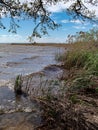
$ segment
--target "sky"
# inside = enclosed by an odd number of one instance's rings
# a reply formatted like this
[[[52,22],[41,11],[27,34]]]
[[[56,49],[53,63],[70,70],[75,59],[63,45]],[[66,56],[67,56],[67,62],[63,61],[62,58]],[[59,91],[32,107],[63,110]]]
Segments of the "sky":
[[[47,9],[52,12],[51,17],[54,21],[62,25],[57,29],[53,31],[49,30],[48,33],[48,35],[46,35],[41,38],[39,38],[35,39],[36,42],[47,43],[53,42],[56,43],[65,43],[66,41],[66,39],[69,34],[73,35],[77,32],[82,31],[87,31],[92,28],[98,26],[97,24],[88,22],[89,21],[82,22],[79,20],[78,19],[76,20],[71,19],[69,15],[63,10],[71,4],[69,3],[65,5],[64,3],[59,3],[56,5],[48,6]],[[28,38],[31,34],[35,25],[34,24],[33,20],[20,20],[19,25],[21,26],[17,29],[17,33],[15,34],[7,32],[8,28],[4,30],[5,29],[0,29],[0,43],[25,43],[29,42]],[[9,27],[10,22],[8,18],[3,17],[2,20],[2,22],[7,26],[5,27]],[[97,7],[89,5],[87,5],[89,9],[91,9],[95,10],[95,13],[98,18],[98,11]]]

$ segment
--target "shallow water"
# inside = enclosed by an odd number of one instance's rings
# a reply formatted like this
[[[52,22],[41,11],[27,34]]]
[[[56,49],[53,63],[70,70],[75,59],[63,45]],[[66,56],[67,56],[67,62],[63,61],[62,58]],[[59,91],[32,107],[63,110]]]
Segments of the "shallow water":
[[[26,130],[31,129],[33,130],[33,126],[36,125],[38,126],[39,125],[41,121],[40,110],[40,105],[33,101],[31,101],[30,97],[25,95],[17,96],[15,94],[13,90],[13,86],[14,86],[12,81],[14,81],[15,77],[20,74],[25,75],[38,72],[42,70],[42,71],[46,76],[47,79],[52,78],[52,79],[56,76],[54,75],[58,76],[59,72],[61,71],[58,67],[54,66],[48,67],[47,66],[55,64],[57,64],[57,62],[55,59],[55,55],[60,53],[65,49],[60,47],[44,46],[37,46],[13,45],[6,45],[0,44],[0,129],[9,130],[13,129],[14,130],[19,130],[23,129]],[[34,77],[33,81],[34,79],[35,87],[39,82],[39,76],[38,78]]]
[[[33,128],[39,125],[40,125],[41,121],[40,106],[35,102],[30,100],[28,96],[24,97],[23,95],[19,96],[21,95],[16,96],[12,90],[11,90],[7,87],[0,87],[0,130],[33,130]]]
[[[3,83],[5,80],[5,82],[10,79],[13,78],[19,74],[26,75],[32,73],[37,72],[41,70],[45,67],[51,64],[56,64],[57,62],[55,60],[55,54],[63,51],[63,48],[58,47],[46,46],[36,46],[16,45],[0,45],[0,79],[1,87]]]
[[[15,77],[20,74],[25,75],[27,75],[33,73],[38,72],[42,70],[46,67],[53,64],[57,64],[57,62],[55,60],[55,54],[60,53],[63,51],[63,48],[58,47],[46,46],[35,46],[17,45],[6,45],[0,44],[0,87],[0,110],[4,110],[6,112],[12,112],[17,111],[16,108],[25,111],[25,108],[28,112],[29,111],[32,109],[32,104],[35,105],[29,99],[23,96],[19,97],[21,98],[15,96],[13,89],[13,85],[14,86],[12,81],[14,81]],[[53,72],[56,76],[57,74],[53,71],[52,75],[51,72],[45,70],[44,73],[47,75],[48,72],[48,78],[49,78],[51,74],[52,78],[54,77]],[[30,106],[30,108],[27,107]]]
[[[36,103],[32,102],[29,98],[28,96],[24,95],[18,95],[16,96],[14,92],[10,89],[8,87],[2,86],[4,87],[0,87],[0,114],[5,113],[6,113],[21,112],[19,111],[24,112],[30,112],[34,111],[34,110],[36,107]]]

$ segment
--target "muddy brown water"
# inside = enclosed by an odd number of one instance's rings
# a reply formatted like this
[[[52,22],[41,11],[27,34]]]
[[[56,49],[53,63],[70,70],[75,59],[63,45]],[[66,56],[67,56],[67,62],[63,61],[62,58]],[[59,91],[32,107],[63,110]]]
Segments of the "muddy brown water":
[[[58,67],[52,64],[59,64],[55,59],[55,55],[58,54],[62,53],[64,50],[65,49],[61,47],[43,46],[29,46],[21,45],[23,46],[17,45],[5,45],[1,44],[0,47],[0,130],[23,130],[21,129],[28,130],[33,130],[36,126],[40,125],[41,121],[40,108],[39,104],[38,104],[30,99],[30,97],[26,95],[18,96],[15,95],[14,90],[13,91],[15,77],[19,74],[21,74],[24,76],[28,75],[32,73],[37,73],[40,71],[43,73],[44,73],[44,80],[56,78],[57,76],[57,79],[60,73],[61,75],[62,70]],[[34,76],[33,85],[37,86],[39,82],[39,74],[35,75],[37,76]]]

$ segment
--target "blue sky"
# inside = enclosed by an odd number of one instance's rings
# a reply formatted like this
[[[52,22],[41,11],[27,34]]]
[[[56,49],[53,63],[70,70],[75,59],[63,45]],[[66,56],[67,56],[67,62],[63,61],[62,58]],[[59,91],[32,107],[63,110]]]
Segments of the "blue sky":
[[[50,9],[48,10],[52,12],[51,18],[52,17],[53,18],[55,22],[60,23],[62,26],[57,29],[53,31],[49,30],[49,35],[47,35],[43,36],[40,40],[39,38],[35,39],[37,43],[38,42],[52,42],[65,43],[66,41],[66,39],[67,35],[71,34],[75,34],[77,32],[82,31],[86,31],[92,28],[97,26],[96,24],[92,24],[86,21],[87,22],[81,23],[82,22],[77,19],[77,20],[70,19],[70,15],[69,17],[64,11],[62,11],[65,6],[64,4],[60,3],[58,4],[54,6],[48,7]],[[33,20],[20,20],[19,24],[21,28],[17,29],[17,34],[10,33],[6,30],[8,30],[8,28],[4,30],[5,29],[0,29],[0,43],[15,43],[28,42],[28,37],[32,32],[34,25],[34,24]],[[9,18],[4,18],[4,16],[2,20],[4,24],[8,27],[9,27]],[[94,7],[94,8],[96,11],[96,13],[98,13],[97,8],[98,7]],[[96,14],[97,15],[98,17],[98,14]],[[93,7],[92,8],[93,10]]]

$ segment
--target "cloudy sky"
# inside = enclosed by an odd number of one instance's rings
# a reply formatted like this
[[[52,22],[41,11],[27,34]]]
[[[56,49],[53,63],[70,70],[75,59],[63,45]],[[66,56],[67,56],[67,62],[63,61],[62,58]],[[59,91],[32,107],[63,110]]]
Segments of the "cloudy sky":
[[[77,19],[77,20],[70,19],[70,16],[63,10],[70,5],[70,3],[66,4],[66,5],[62,3],[57,3],[59,4],[47,7],[48,10],[52,12],[52,14],[51,16],[54,21],[62,25],[63,26],[61,26],[57,29],[54,31],[50,31],[49,29],[49,35],[44,36],[40,39],[38,38],[37,37],[36,42],[56,42],[61,43],[66,42],[66,39],[67,35],[72,34],[74,34],[79,31],[86,31],[94,27],[97,27],[97,25],[93,23],[93,24],[86,21],[87,22],[82,22]],[[8,32],[9,31],[2,29],[4,30],[0,29],[0,43],[19,43],[28,42],[28,36],[31,34],[34,27],[34,22],[31,20],[20,20],[19,24],[20,26],[21,27],[17,30],[17,34],[13,34]],[[4,18],[3,16],[2,21],[8,28],[10,23],[9,21],[9,18]],[[96,10],[96,12],[95,12],[98,17],[98,10],[97,6],[95,7],[96,6],[86,5],[90,8],[88,9]]]

